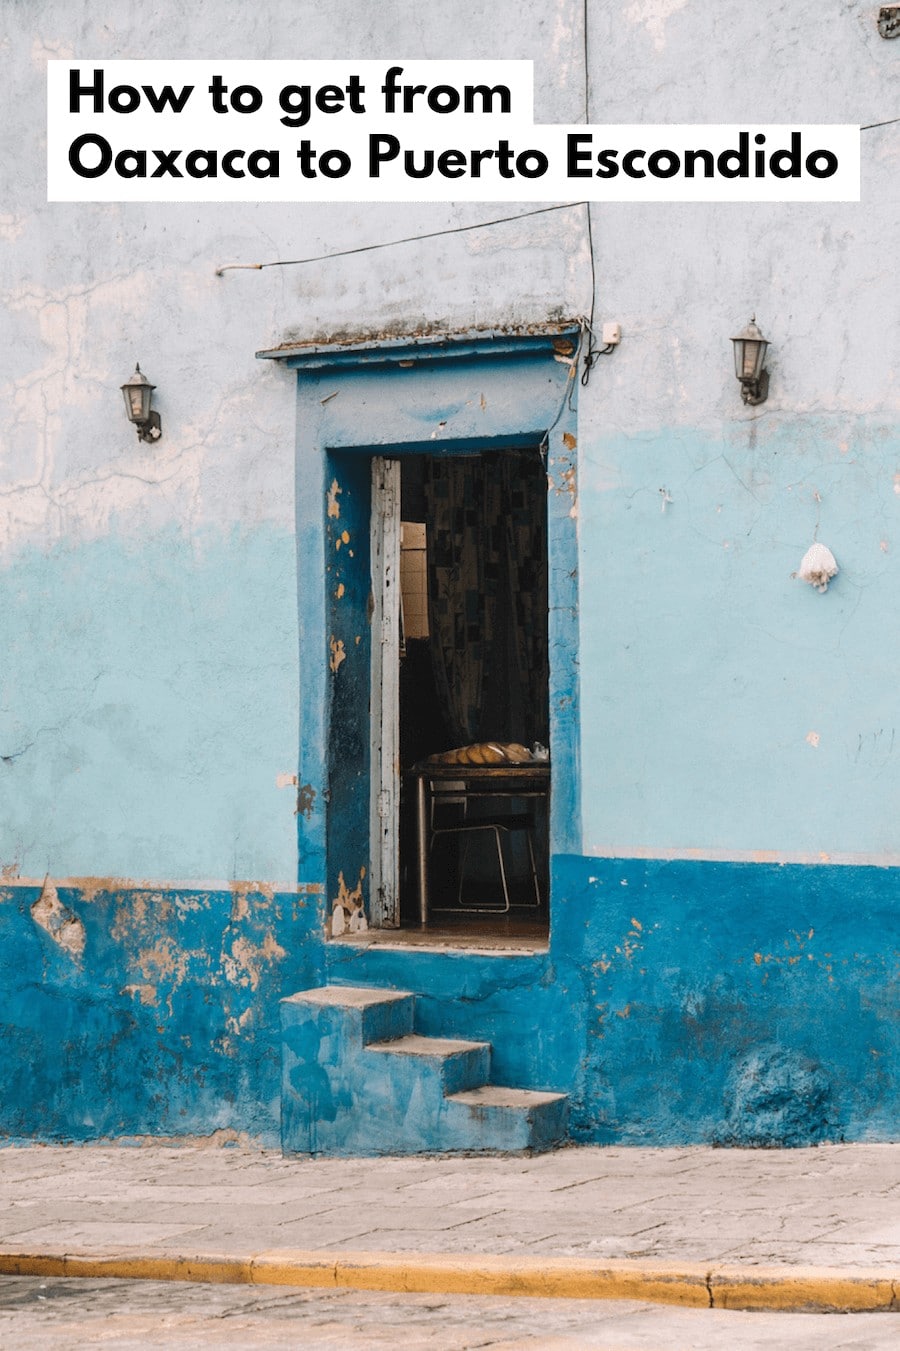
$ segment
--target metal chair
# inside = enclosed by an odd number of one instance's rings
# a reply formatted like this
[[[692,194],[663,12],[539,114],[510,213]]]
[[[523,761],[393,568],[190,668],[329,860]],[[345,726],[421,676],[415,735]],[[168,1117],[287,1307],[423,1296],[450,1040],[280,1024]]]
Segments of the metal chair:
[[[429,790],[431,803],[429,853],[430,859],[436,839],[446,835],[466,836],[459,856],[456,904],[452,906],[433,906],[432,911],[448,913],[508,913],[511,903],[502,838],[516,832],[525,833],[534,899],[522,903],[528,907],[541,907],[541,895],[533,843],[533,820],[529,812],[503,813],[469,816],[469,800],[464,780],[429,780]],[[463,896],[471,836],[493,831],[503,901],[464,905]],[[455,816],[446,819],[448,808],[455,811]],[[440,821],[442,810],[445,820]]]

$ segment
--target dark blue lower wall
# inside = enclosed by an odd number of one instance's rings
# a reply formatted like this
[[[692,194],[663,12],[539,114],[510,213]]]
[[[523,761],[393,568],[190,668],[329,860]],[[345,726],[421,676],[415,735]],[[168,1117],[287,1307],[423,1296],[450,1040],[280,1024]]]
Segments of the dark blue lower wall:
[[[231,891],[56,888],[52,907],[40,902],[41,888],[0,888],[0,1081],[0,1132],[10,1138],[81,1140],[130,1135],[182,1136],[234,1130],[275,1145],[279,1132],[280,1090],[279,997],[317,983],[321,946],[308,940],[311,929],[322,932],[321,897],[235,886]]]
[[[497,1081],[570,1093],[572,1133],[577,1140],[665,1145],[686,1142],[799,1145],[823,1140],[900,1139],[896,962],[897,880],[892,869],[559,858],[555,859],[550,952],[513,956],[324,943],[324,896],[251,890],[213,891],[58,888],[57,906],[39,923],[32,911],[41,889],[16,886],[0,892],[0,1058],[3,1062],[0,1131],[10,1138],[83,1139],[122,1135],[205,1135],[227,1128],[275,1144],[279,1117],[279,997],[326,981],[394,987],[418,993],[419,1030],[491,1040]]]
[[[547,956],[513,957],[349,949],[335,944],[327,950],[329,978],[337,982],[386,984],[419,992],[423,1030],[489,1038],[494,1044],[495,1075],[501,1082],[569,1091],[573,1134],[578,1140],[663,1145],[686,1142],[799,1145],[825,1140],[900,1139],[896,960],[898,876],[890,869],[560,858],[554,861],[551,943]]]

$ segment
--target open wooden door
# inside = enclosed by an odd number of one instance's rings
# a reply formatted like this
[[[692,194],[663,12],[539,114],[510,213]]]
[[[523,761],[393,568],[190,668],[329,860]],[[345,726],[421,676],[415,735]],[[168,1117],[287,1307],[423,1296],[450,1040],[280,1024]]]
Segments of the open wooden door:
[[[400,926],[399,879],[400,756],[399,733],[400,571],[400,460],[373,457],[371,503],[371,576],[372,580],[371,681],[370,923],[378,929]]]

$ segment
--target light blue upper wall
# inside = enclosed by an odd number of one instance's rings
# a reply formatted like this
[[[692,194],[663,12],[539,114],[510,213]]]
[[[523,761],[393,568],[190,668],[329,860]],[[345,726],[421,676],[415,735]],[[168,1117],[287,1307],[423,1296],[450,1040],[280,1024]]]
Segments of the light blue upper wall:
[[[900,388],[900,276],[892,263],[900,137],[897,125],[862,131],[862,205],[605,206],[594,211],[599,317],[622,323],[623,345],[600,363],[580,401],[581,655],[585,695],[583,747],[584,840],[587,853],[630,855],[895,862],[900,716],[895,689],[900,642],[894,621],[900,548]],[[875,7],[765,6],[744,12],[674,1],[656,6],[590,6],[594,121],[880,122],[896,114],[896,46],[878,37]],[[769,401],[756,409],[741,404],[729,339],[754,314],[769,341]],[[815,537],[833,550],[841,572],[824,596],[791,577]]]
[[[25,547],[4,570],[4,648],[2,677],[5,735],[1,768],[0,858],[22,876],[217,879],[259,878],[286,886],[296,881],[296,789],[276,787],[278,776],[296,769],[296,579],[292,534],[267,527],[241,533],[238,528],[191,539],[175,528],[130,543],[113,533],[78,546]]]
[[[900,503],[892,490],[899,440],[856,427],[842,452],[827,418],[811,417],[798,424],[774,425],[754,449],[737,430],[727,439],[676,431],[607,443],[609,458],[618,457],[618,484],[601,492],[582,491],[582,522],[595,547],[582,569],[582,668],[595,716],[585,720],[586,850],[625,856],[697,852],[700,857],[745,857],[769,850],[815,862],[861,853],[882,861],[898,858],[896,753],[900,745],[895,673],[899,656],[893,622],[900,571]],[[792,577],[814,535],[818,514],[820,538],[834,550],[841,571],[824,595]],[[665,485],[672,500],[663,513],[659,487]]]
[[[4,690],[0,727],[4,835],[0,864],[24,875],[109,874],[172,879],[293,876],[296,854],[295,802],[274,780],[296,770],[300,726],[297,589],[319,583],[302,550],[295,570],[295,387],[291,374],[254,360],[254,350],[296,338],[533,323],[590,309],[590,270],[583,208],[311,266],[215,274],[217,264],[295,258],[515,213],[477,206],[47,206],[43,181],[44,63],[48,57],[518,57],[534,59],[537,119],[578,121],[584,109],[582,2],[364,6],[353,0],[195,9],[163,0],[148,14],[60,0],[4,7],[10,87],[18,90],[3,131],[12,172],[0,221],[0,272],[8,298],[0,317],[0,565],[3,581]],[[891,624],[895,538],[900,285],[893,260],[899,137],[892,126],[863,132],[863,206],[595,207],[597,318],[619,320],[624,341],[580,393],[578,431],[585,847],[603,852],[889,856],[896,780],[889,737],[897,641]],[[588,61],[593,122],[884,121],[896,113],[896,44],[878,38],[873,7],[765,4],[749,11],[692,0],[613,5],[588,4]],[[728,339],[754,311],[770,341],[771,399],[756,411],[741,406]],[[124,420],[118,389],[138,359],[155,383],[165,431],[157,446],[142,446]],[[789,579],[816,528],[836,554],[842,572],[825,597]]]

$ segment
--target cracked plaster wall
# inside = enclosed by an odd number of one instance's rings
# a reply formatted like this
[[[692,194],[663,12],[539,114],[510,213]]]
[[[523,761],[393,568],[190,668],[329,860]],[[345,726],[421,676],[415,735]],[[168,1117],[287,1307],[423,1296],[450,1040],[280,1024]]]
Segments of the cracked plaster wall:
[[[496,14],[473,15],[462,38],[451,15],[427,19],[409,2],[378,13],[347,0],[334,5],[222,5],[215,16],[165,0],[149,15],[109,17],[91,4],[4,5],[3,51],[18,93],[4,124],[5,161],[14,166],[0,218],[0,268],[5,294],[0,392],[0,559],[6,636],[0,704],[0,867],[21,876],[110,874],[142,879],[258,877],[288,881],[297,875],[294,803],[274,782],[296,767],[298,723],[294,380],[253,353],[294,334],[529,321],[580,308],[585,258],[582,232],[565,235],[552,217],[503,227],[497,237],[463,234],[446,242],[324,267],[213,274],[218,263],[298,257],[397,234],[399,219],[394,206],[243,206],[47,205],[44,182],[45,62],[51,57],[224,57],[345,57],[347,32],[356,34],[355,51],[378,54],[542,56],[552,50],[554,69],[537,94],[541,115],[576,115],[577,40],[562,1],[515,16],[514,37],[496,45]],[[124,416],[119,387],[138,359],[154,384],[164,435],[152,447],[139,442]],[[403,211],[403,232],[434,229],[482,217],[482,207],[460,211],[452,204]]]

